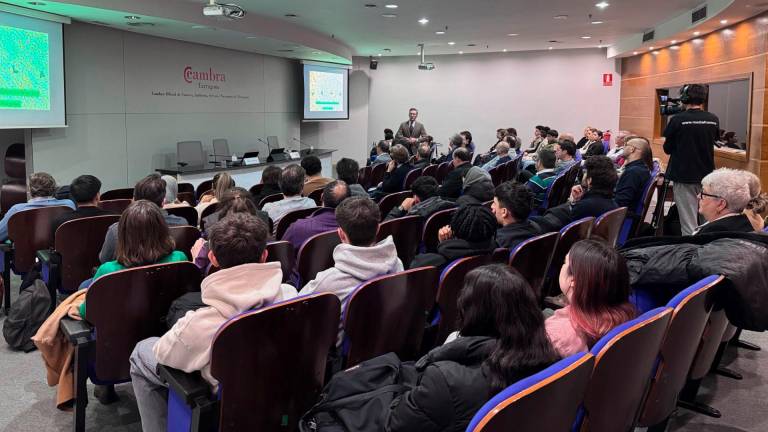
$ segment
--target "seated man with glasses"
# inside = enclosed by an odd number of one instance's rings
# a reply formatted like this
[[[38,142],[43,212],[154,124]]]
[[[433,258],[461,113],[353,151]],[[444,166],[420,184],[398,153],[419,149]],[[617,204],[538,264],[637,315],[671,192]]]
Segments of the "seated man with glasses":
[[[699,212],[707,221],[697,228],[693,235],[720,232],[753,232],[754,229],[746,216],[742,213],[750,199],[749,185],[744,181],[744,176],[734,175],[734,170],[723,168],[714,171],[703,178],[702,183],[702,192],[698,194],[699,206]]]

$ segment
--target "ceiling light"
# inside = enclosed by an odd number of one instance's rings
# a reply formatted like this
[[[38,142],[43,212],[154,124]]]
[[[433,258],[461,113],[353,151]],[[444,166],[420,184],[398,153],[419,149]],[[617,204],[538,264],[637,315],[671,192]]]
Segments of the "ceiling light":
[[[317,55],[321,54],[321,52],[317,51],[313,51],[312,54]]]
[[[381,17],[390,18],[396,18],[397,16],[396,14],[386,13],[381,15],[383,16]]]
[[[591,39],[591,36],[582,36],[581,39],[586,39],[584,40],[588,39]]]
[[[677,40],[671,40],[670,44],[671,43],[672,44],[676,44],[677,42]]]
[[[553,50],[553,47],[551,46],[547,48],[549,49],[547,50]]]
[[[655,55],[659,55],[659,52],[657,51],[653,51],[652,54]]]
[[[634,50],[633,55],[637,55],[638,53],[639,52],[635,51]]]
[[[445,31],[436,31],[435,34],[438,35],[444,35],[445,33]]]
[[[202,25],[194,25],[193,24],[192,29],[203,29],[207,28],[206,26]],[[248,38],[255,38],[257,37],[251,36],[247,37]]]
[[[651,46],[649,48],[650,51],[654,50],[654,48],[655,47]]]
[[[564,20],[568,19],[568,15],[560,14],[562,15],[557,15],[553,17],[554,19],[559,20]]]
[[[680,48],[679,46],[675,45],[669,47],[671,48],[669,49],[674,50],[679,50]]]
[[[720,24],[724,25],[728,23],[728,20],[726,19],[724,19],[720,21]]]
[[[389,4],[385,5],[385,7],[390,9],[394,9],[398,8],[398,5],[396,4]]]
[[[605,9],[606,8],[610,5],[609,3],[605,1],[598,2],[600,3],[595,4],[595,6],[601,9]]]
[[[699,36],[700,34],[700,32],[698,31],[696,31],[694,32],[693,33],[694,36]]]
[[[697,38],[698,39],[693,39],[692,42],[696,44],[700,44],[703,43],[703,39]]]
[[[123,18],[130,20],[140,20],[141,18],[140,16],[130,15],[126,16]]]
[[[509,51],[506,49],[501,50],[504,52],[505,52]]]
[[[420,19],[419,18],[418,22],[423,25],[426,25],[429,21],[429,19],[425,17]]]
[[[383,55],[380,53],[376,54],[380,57]]]
[[[448,45],[455,45],[455,42],[451,41],[452,42],[448,42]]]
[[[464,54],[464,52],[463,51],[459,51],[458,54]]]
[[[735,32],[733,30],[729,29],[725,29],[721,32],[725,35],[731,35]]]
[[[519,34],[517,33],[511,33],[509,34],[506,35],[512,37],[516,36],[519,36]]]
[[[605,23],[603,22],[605,21],[600,21],[599,20],[595,21],[592,21],[591,24],[596,25]]]

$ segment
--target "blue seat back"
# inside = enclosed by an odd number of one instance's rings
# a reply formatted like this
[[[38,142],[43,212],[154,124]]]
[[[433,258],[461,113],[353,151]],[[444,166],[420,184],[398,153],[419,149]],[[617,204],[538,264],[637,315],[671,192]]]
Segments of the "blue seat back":
[[[579,353],[558,362],[538,373],[519,381],[502,391],[483,406],[475,415],[466,430],[468,432],[505,432],[509,431],[524,432],[564,431],[568,429],[575,419],[578,407],[583,398],[594,364],[594,356],[588,353]]]

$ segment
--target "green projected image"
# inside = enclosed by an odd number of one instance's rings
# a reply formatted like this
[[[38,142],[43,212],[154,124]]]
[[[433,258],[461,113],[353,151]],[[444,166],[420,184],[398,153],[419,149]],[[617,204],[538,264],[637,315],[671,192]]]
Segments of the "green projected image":
[[[320,111],[344,111],[343,103],[344,93],[344,76],[340,73],[335,73],[316,71],[309,71],[309,110],[313,112]]]
[[[50,110],[49,42],[47,34],[8,26],[0,26],[0,109],[33,110]]]

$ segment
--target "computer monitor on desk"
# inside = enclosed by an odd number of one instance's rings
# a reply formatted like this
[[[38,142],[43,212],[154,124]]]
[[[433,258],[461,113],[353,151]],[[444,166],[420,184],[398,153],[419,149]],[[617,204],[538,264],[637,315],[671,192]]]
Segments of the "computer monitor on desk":
[[[283,148],[273,148],[270,152],[266,162],[278,162],[285,161],[289,160],[289,156],[285,152]]]

